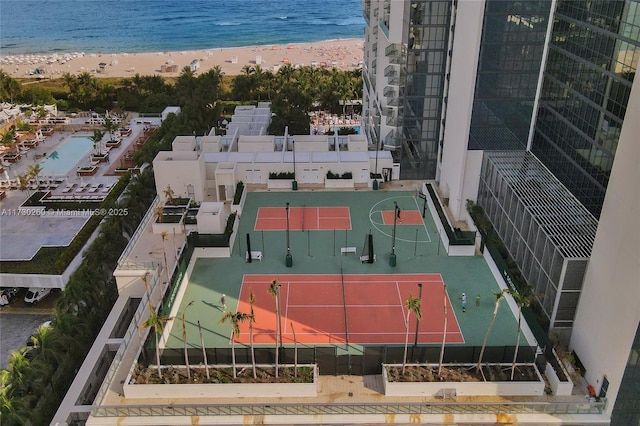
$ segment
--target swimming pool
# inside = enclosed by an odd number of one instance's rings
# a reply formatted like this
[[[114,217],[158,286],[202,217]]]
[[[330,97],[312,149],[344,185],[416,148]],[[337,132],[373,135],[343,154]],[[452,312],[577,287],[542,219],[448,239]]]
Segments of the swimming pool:
[[[65,175],[83,158],[88,158],[88,154],[93,149],[93,141],[87,137],[81,136],[72,136],[66,142],[59,146],[52,152],[48,153],[47,158],[39,163],[43,170],[40,175],[49,175],[53,176],[60,175]]]

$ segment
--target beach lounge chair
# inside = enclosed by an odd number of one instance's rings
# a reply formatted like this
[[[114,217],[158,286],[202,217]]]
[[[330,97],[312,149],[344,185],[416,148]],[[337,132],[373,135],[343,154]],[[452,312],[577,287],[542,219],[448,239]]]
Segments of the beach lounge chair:
[[[66,187],[60,192],[64,193],[68,193],[72,191],[76,186],[76,183],[73,183],[66,185]]]
[[[113,183],[110,183],[106,185],[105,186],[102,190],[103,193],[108,193],[111,189],[111,188],[113,185]]]
[[[75,191],[76,193],[80,193],[85,191],[90,185],[89,183],[83,183],[85,184],[81,184]]]
[[[88,192],[93,193],[97,192],[103,185],[101,182],[100,184],[96,184],[92,185]]]

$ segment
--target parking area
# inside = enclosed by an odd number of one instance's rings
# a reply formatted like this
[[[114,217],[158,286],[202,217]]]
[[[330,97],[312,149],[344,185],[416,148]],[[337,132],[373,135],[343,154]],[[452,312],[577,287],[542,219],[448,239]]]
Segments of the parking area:
[[[24,303],[25,290],[21,290],[11,303],[0,308],[0,368],[7,368],[9,357],[12,352],[22,347],[26,344],[28,338],[44,321],[51,320],[53,316],[53,308],[61,292],[55,292],[48,296],[35,306],[29,306]]]

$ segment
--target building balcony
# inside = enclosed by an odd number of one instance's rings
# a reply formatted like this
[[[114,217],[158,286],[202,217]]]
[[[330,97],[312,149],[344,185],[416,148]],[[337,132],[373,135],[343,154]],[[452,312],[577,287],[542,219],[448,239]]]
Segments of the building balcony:
[[[383,91],[383,96],[388,97],[386,98],[393,97],[397,97],[398,93],[398,91],[397,87],[391,86],[386,86]]]
[[[394,78],[392,77],[397,77],[399,74],[399,66],[395,64],[391,64],[386,67],[384,71],[384,76],[387,77]]]
[[[400,121],[397,115],[393,114],[395,115],[390,115],[386,117],[386,125],[394,127],[397,127]]]

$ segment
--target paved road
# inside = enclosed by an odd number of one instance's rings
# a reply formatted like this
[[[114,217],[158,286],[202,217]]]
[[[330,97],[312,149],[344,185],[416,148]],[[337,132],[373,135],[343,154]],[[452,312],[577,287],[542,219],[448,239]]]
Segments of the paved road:
[[[6,368],[8,361],[11,352],[16,350],[25,345],[28,338],[37,328],[43,322],[51,319],[53,315],[53,307],[58,295],[58,293],[48,297],[35,307],[25,306],[21,299],[14,300],[10,305],[0,308],[0,368]]]

